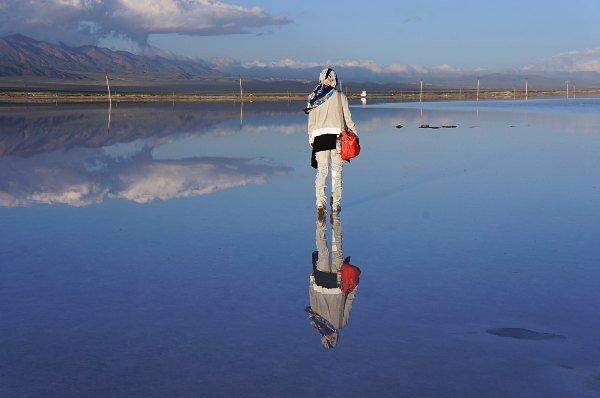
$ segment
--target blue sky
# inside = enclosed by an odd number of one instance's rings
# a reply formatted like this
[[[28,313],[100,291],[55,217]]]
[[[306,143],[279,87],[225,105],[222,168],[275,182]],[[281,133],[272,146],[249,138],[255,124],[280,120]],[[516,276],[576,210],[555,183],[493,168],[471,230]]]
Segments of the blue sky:
[[[370,69],[377,70],[380,66],[395,73],[406,66],[433,68],[485,69],[520,68],[532,65],[545,70],[556,68],[572,71],[600,71],[600,0],[543,1],[513,0],[491,1],[459,0],[451,1],[435,0],[405,1],[379,0],[316,1],[235,0],[53,0],[0,0],[0,35],[22,33],[39,39],[72,44],[97,44],[136,51],[148,51],[151,47],[181,55],[206,59],[227,58],[247,63],[255,61],[318,62],[341,60],[345,62],[372,62]]]
[[[600,47],[600,0],[568,1],[475,1],[471,0],[445,1],[337,1],[327,2],[311,0],[299,2],[266,1],[256,2],[244,0],[235,3],[249,6],[259,5],[272,14],[286,16],[292,23],[255,29],[262,35],[253,34],[199,37],[171,35],[151,36],[150,43],[158,47],[205,58],[224,57],[246,60],[269,60],[286,58],[315,61],[330,59],[370,59],[383,64],[404,63],[431,66],[442,64],[468,68],[481,67],[495,68],[518,67],[564,52]]]

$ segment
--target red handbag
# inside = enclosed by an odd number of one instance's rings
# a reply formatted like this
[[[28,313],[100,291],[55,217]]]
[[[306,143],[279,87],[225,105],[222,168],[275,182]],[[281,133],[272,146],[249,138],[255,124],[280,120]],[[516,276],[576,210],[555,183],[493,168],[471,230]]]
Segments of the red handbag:
[[[360,151],[360,145],[358,136],[354,132],[350,130],[342,130],[341,135],[341,149],[340,154],[342,159],[348,161],[353,158],[359,155]]]
[[[353,265],[349,263],[350,259],[349,257],[344,260],[340,270],[341,274],[341,284],[340,288],[344,293],[348,293],[354,291],[357,287],[359,283],[359,278],[361,271],[358,267]]]

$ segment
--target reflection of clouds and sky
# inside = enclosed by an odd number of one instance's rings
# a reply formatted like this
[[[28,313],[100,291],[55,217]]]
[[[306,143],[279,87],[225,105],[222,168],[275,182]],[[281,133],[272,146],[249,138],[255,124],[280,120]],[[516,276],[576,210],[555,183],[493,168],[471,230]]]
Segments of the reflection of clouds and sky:
[[[0,182],[0,201],[3,206],[27,205],[33,203],[61,203],[79,206],[99,202],[109,198],[130,200],[139,203],[200,195],[241,185],[265,183],[270,175],[306,168],[303,156],[290,156],[291,152],[305,151],[306,119],[293,104],[246,105],[244,124],[240,128],[238,110],[235,105],[211,104],[171,106],[157,105],[124,105],[113,109],[111,131],[106,130],[106,109],[95,106],[35,107],[28,109],[10,107],[0,109],[0,169],[4,178]],[[563,113],[553,113],[551,109],[565,102],[560,100],[504,101],[414,103],[372,104],[362,108],[353,107],[359,121],[359,134],[368,136],[362,142],[371,151],[368,135],[390,130],[398,123],[406,127],[401,130],[392,130],[402,135],[410,128],[422,124],[439,125],[458,124],[460,129],[471,128],[487,133],[490,128],[513,132],[515,127],[530,133],[552,130],[586,132],[596,132],[600,122],[594,101],[571,100]],[[401,172],[410,171],[424,175],[460,168],[462,164],[429,146],[419,156],[407,155],[412,159]],[[436,130],[417,130],[419,134],[438,134],[442,140],[462,151],[477,142],[466,142],[450,138],[459,130],[440,129]],[[466,152],[465,156],[485,162],[487,150],[494,156],[505,156],[504,148],[488,148]],[[418,138],[410,144],[419,146]],[[399,154],[409,148],[398,148]]]
[[[0,119],[4,134],[0,142],[4,156],[0,157],[0,206],[20,206],[35,203],[62,204],[81,206],[102,202],[106,199],[124,199],[139,203],[208,194],[216,191],[249,184],[264,184],[270,175],[290,172],[289,167],[274,165],[249,157],[213,157],[196,148],[188,155],[173,152],[172,157],[161,155],[161,147],[183,140],[188,136],[197,137],[208,133],[217,134],[228,130],[227,123],[221,120],[202,119],[197,113],[178,113],[163,109],[158,114],[166,114],[164,120],[149,112],[141,112],[137,109],[112,115],[113,125],[110,132],[105,131],[102,109],[71,110],[67,107],[63,114],[51,108],[49,113],[44,107],[27,115],[11,115]],[[120,124],[119,115],[125,119]]]
[[[261,184],[266,182],[267,177],[275,173],[286,172],[288,168],[256,164],[247,159],[202,157],[171,160],[154,160],[149,149],[145,148],[134,154],[129,153],[126,157],[113,157],[100,150],[80,148],[65,152],[60,151],[27,158],[9,157],[0,159],[0,172],[4,178],[0,182],[0,206],[20,206],[34,203],[63,204],[82,206],[101,202],[107,199],[124,199],[139,203],[208,194],[220,190],[248,184]]]

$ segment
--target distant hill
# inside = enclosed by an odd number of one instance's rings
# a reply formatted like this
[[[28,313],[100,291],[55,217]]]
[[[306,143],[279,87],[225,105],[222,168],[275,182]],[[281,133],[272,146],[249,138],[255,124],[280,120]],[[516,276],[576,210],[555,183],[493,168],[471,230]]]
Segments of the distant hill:
[[[98,74],[110,73],[111,77],[126,76],[134,76],[139,79],[149,78],[165,80],[174,80],[213,77],[224,75],[207,63],[202,61],[172,59],[160,56],[150,56],[138,55],[123,51],[116,51],[91,45],[72,47],[62,44],[58,45],[36,40],[22,35],[12,35],[0,39],[0,76],[7,77],[22,77],[26,76],[81,80],[96,79]]]
[[[429,70],[423,72],[411,71],[400,73],[394,73],[383,71],[375,71],[363,66],[334,66],[345,86],[359,91],[366,90],[386,91],[391,90],[418,90],[420,80],[423,80],[425,89],[475,89],[479,77],[482,89],[524,89],[524,79],[528,79],[530,89],[544,89],[563,88],[566,80],[579,87],[600,87],[600,72],[553,72],[530,70],[515,70],[499,72],[483,71],[478,72],[466,71],[449,72]],[[322,67],[287,67],[283,66],[267,67],[245,66],[238,63],[230,65],[223,65],[218,69],[228,75],[252,76],[262,79],[278,77],[282,78],[309,81],[314,85]]]

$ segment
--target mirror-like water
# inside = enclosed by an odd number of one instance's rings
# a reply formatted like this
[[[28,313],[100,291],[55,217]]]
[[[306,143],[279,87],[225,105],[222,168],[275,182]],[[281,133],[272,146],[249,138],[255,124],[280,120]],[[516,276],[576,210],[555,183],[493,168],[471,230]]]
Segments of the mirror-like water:
[[[96,105],[44,106],[5,106],[0,108],[0,388],[1,397],[159,396],[254,396],[591,397],[600,394],[600,321],[597,315],[600,298],[600,99],[558,100],[415,104],[372,104],[351,108],[361,136],[362,154],[345,167],[342,215],[316,220],[312,171],[302,104],[245,104],[241,121],[239,104],[119,104],[111,110]],[[350,290],[334,288],[336,273],[349,255],[357,278]],[[422,124],[457,128],[421,129]]]

